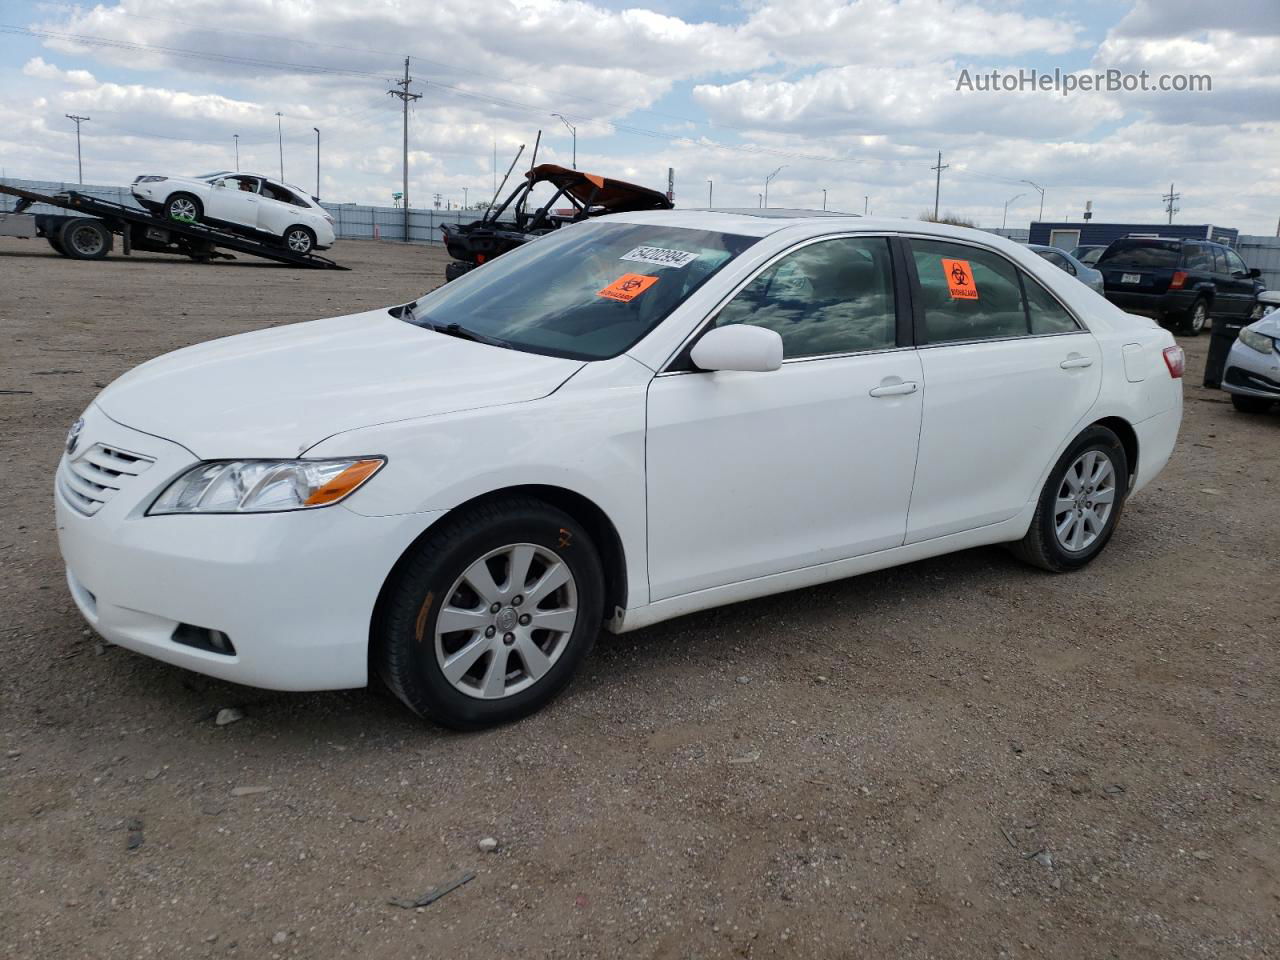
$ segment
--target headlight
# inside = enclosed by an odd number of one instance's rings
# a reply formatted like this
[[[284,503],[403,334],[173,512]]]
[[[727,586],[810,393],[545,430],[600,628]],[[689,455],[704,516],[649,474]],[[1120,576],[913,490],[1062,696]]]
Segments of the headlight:
[[[1240,331],[1239,340],[1245,345],[1261,353],[1270,354],[1275,348],[1275,342],[1272,338],[1260,333],[1245,328]]]
[[[134,183],[158,182],[166,180],[168,178],[161,176],[139,176]]]
[[[148,511],[149,515],[196,513],[245,513],[286,511],[318,508],[338,503],[356,490],[386,463],[381,457],[333,460],[255,460],[219,461],[200,464],[175,480],[157,499]]]

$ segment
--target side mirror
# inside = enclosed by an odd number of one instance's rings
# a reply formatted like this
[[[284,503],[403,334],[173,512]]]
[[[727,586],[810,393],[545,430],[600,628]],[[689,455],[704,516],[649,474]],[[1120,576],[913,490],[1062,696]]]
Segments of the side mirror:
[[[741,324],[732,324],[711,329],[694,345],[690,355],[693,362],[699,369],[706,371],[766,372],[776,370],[781,366],[783,358],[783,343],[779,334],[766,328]]]
[[[224,180],[219,180],[214,182],[214,187],[219,188],[226,188],[228,183]]]
[[[1260,268],[1251,268],[1248,272],[1248,277],[1255,279],[1261,279],[1261,272]]]

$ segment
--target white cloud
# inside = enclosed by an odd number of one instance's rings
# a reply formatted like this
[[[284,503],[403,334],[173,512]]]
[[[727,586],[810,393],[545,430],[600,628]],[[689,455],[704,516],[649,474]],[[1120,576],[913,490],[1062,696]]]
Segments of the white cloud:
[[[35,79],[58,82],[76,87],[91,87],[96,85],[97,81],[91,72],[81,69],[63,70],[39,57],[34,57],[27,61],[21,70],[24,75]]]

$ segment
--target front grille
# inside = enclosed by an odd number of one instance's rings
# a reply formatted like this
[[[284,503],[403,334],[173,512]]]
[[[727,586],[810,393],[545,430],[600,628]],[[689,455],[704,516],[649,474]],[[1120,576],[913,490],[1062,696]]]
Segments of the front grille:
[[[58,476],[59,488],[67,502],[81,513],[90,516],[94,514],[120,490],[128,481],[147,470],[155,461],[151,458],[103,444],[94,444],[75,456],[64,460]]]

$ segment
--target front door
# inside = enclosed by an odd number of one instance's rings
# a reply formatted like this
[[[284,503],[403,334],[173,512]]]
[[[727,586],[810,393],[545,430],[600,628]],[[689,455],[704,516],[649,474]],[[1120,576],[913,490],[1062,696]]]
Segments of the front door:
[[[915,349],[898,345],[891,251],[884,237],[841,237],[810,242],[773,261],[719,311],[710,324],[748,323],[775,329],[784,339],[784,366],[772,372],[668,372],[655,377],[648,392],[647,460],[650,588],[654,601],[898,546],[904,539],[921,415],[921,368]]]
[[[258,194],[259,184],[258,178],[246,175],[230,175],[215,183],[210,191],[205,211],[206,218],[240,226],[257,227],[259,198]]]
[[[1095,400],[1101,385],[1101,351],[1096,341],[1039,282],[994,251],[952,242],[911,240],[924,328],[917,333],[924,378],[924,406],[918,463],[906,539],[908,543],[949,535],[1011,518],[1039,493],[1041,478]]]

